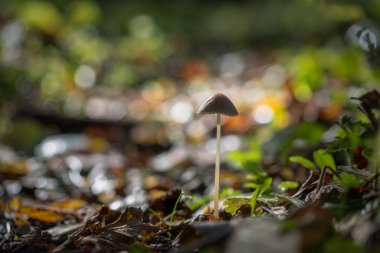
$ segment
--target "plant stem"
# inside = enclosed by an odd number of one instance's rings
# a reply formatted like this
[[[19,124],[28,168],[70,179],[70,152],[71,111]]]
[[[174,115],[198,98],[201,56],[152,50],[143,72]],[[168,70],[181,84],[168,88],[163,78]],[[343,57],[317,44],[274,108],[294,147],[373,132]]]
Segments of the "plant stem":
[[[221,129],[221,116],[218,112],[217,117],[217,130],[216,149],[216,153],[215,172],[215,177],[214,196],[214,215],[215,219],[219,219],[219,195],[220,175],[220,149]]]
[[[170,240],[172,236],[171,231],[172,224],[174,215],[176,211],[177,207],[182,196],[183,192],[181,191],[177,199],[173,208],[173,210],[170,216],[169,224],[168,229],[168,236],[169,240]]]
[[[327,169],[328,168],[324,167],[321,172],[318,182],[316,191],[317,195],[318,193],[322,187],[324,183],[326,173]]]
[[[253,217],[255,214],[255,210],[257,202],[257,199],[261,189],[261,187],[257,187],[253,193],[252,192],[250,204],[251,204],[251,216]]]

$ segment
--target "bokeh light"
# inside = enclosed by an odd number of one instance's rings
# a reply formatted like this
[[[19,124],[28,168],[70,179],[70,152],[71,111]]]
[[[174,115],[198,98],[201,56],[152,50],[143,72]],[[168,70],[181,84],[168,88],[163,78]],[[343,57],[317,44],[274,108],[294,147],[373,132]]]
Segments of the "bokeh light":
[[[260,124],[265,124],[270,123],[273,119],[275,115],[273,109],[267,105],[261,105],[257,106],[253,113],[253,117],[256,122]]]

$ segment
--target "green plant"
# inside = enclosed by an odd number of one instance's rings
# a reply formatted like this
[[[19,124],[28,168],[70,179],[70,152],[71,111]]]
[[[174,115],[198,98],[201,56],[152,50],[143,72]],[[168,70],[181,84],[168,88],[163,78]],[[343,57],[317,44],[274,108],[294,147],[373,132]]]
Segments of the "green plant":
[[[169,240],[171,239],[172,235],[170,231],[171,231],[173,219],[175,213],[179,202],[183,194],[183,192],[181,191],[173,207],[173,210],[171,214],[170,215],[168,230],[168,232],[167,232]]]
[[[326,143],[324,148],[321,148],[313,152],[313,161],[301,156],[293,156],[289,157],[289,162],[298,163],[303,167],[315,171],[320,171],[320,176],[317,188],[318,191],[323,184],[326,173],[330,172],[334,174],[333,181],[347,189],[356,187],[364,183],[364,181],[355,170],[364,168],[371,169],[369,162],[373,157],[372,170],[375,176],[373,181],[376,183],[378,164],[372,152],[378,148],[376,142],[378,134],[378,121],[377,113],[380,103],[380,94],[375,90],[353,99],[359,101],[358,107],[365,117],[363,120],[355,120],[353,116],[346,114],[341,117],[337,124],[341,128],[336,131],[336,136],[330,143]],[[339,161],[339,166],[336,165],[336,161]]]
[[[252,190],[249,203],[251,206],[251,216],[254,216],[258,197],[263,194],[267,193],[271,191],[272,178],[262,169],[260,164],[261,156],[261,152],[258,147],[258,143],[254,138],[251,142],[251,146],[249,151],[245,152],[237,151],[229,153],[228,156],[229,161],[235,164],[237,168],[245,170],[248,172],[246,176],[247,181],[244,185],[245,188]]]

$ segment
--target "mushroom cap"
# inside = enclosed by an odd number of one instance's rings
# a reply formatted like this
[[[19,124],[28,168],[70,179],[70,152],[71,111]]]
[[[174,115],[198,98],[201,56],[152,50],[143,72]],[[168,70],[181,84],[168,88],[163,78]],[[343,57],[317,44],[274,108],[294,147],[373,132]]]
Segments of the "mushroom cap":
[[[205,101],[200,107],[197,112],[197,114],[217,114],[219,113],[228,116],[237,116],[238,112],[234,105],[228,97],[221,93],[217,93]]]

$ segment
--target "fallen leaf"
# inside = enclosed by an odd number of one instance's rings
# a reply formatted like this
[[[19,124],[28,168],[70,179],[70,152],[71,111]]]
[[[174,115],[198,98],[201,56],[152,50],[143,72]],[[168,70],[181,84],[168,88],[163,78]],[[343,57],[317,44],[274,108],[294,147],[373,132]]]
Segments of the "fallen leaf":
[[[16,224],[18,225],[25,224],[27,219],[33,219],[48,223],[52,223],[57,222],[63,219],[68,216],[77,217],[75,211],[85,206],[86,202],[76,199],[68,199],[61,201],[52,203],[48,205],[28,204],[23,204],[20,198],[16,197],[9,201],[0,205],[3,210],[6,210],[11,213],[16,217]]]
[[[53,252],[67,251],[75,249],[80,249],[86,251],[118,251],[127,248],[137,242],[145,242],[156,236],[160,229],[160,227],[143,222],[143,211],[139,208],[127,207],[119,216],[116,220],[102,228],[99,218],[103,215],[101,209],[81,227],[76,231],[71,234],[65,242],[57,247]]]
[[[78,199],[67,199],[57,202],[52,202],[54,203],[50,204],[50,207],[55,208],[57,208],[63,210],[77,210],[86,206],[87,203],[85,201]]]
[[[251,198],[249,197],[229,197],[223,201],[223,206],[225,207],[225,211],[233,215],[234,215],[239,208],[244,205],[250,205]]]

